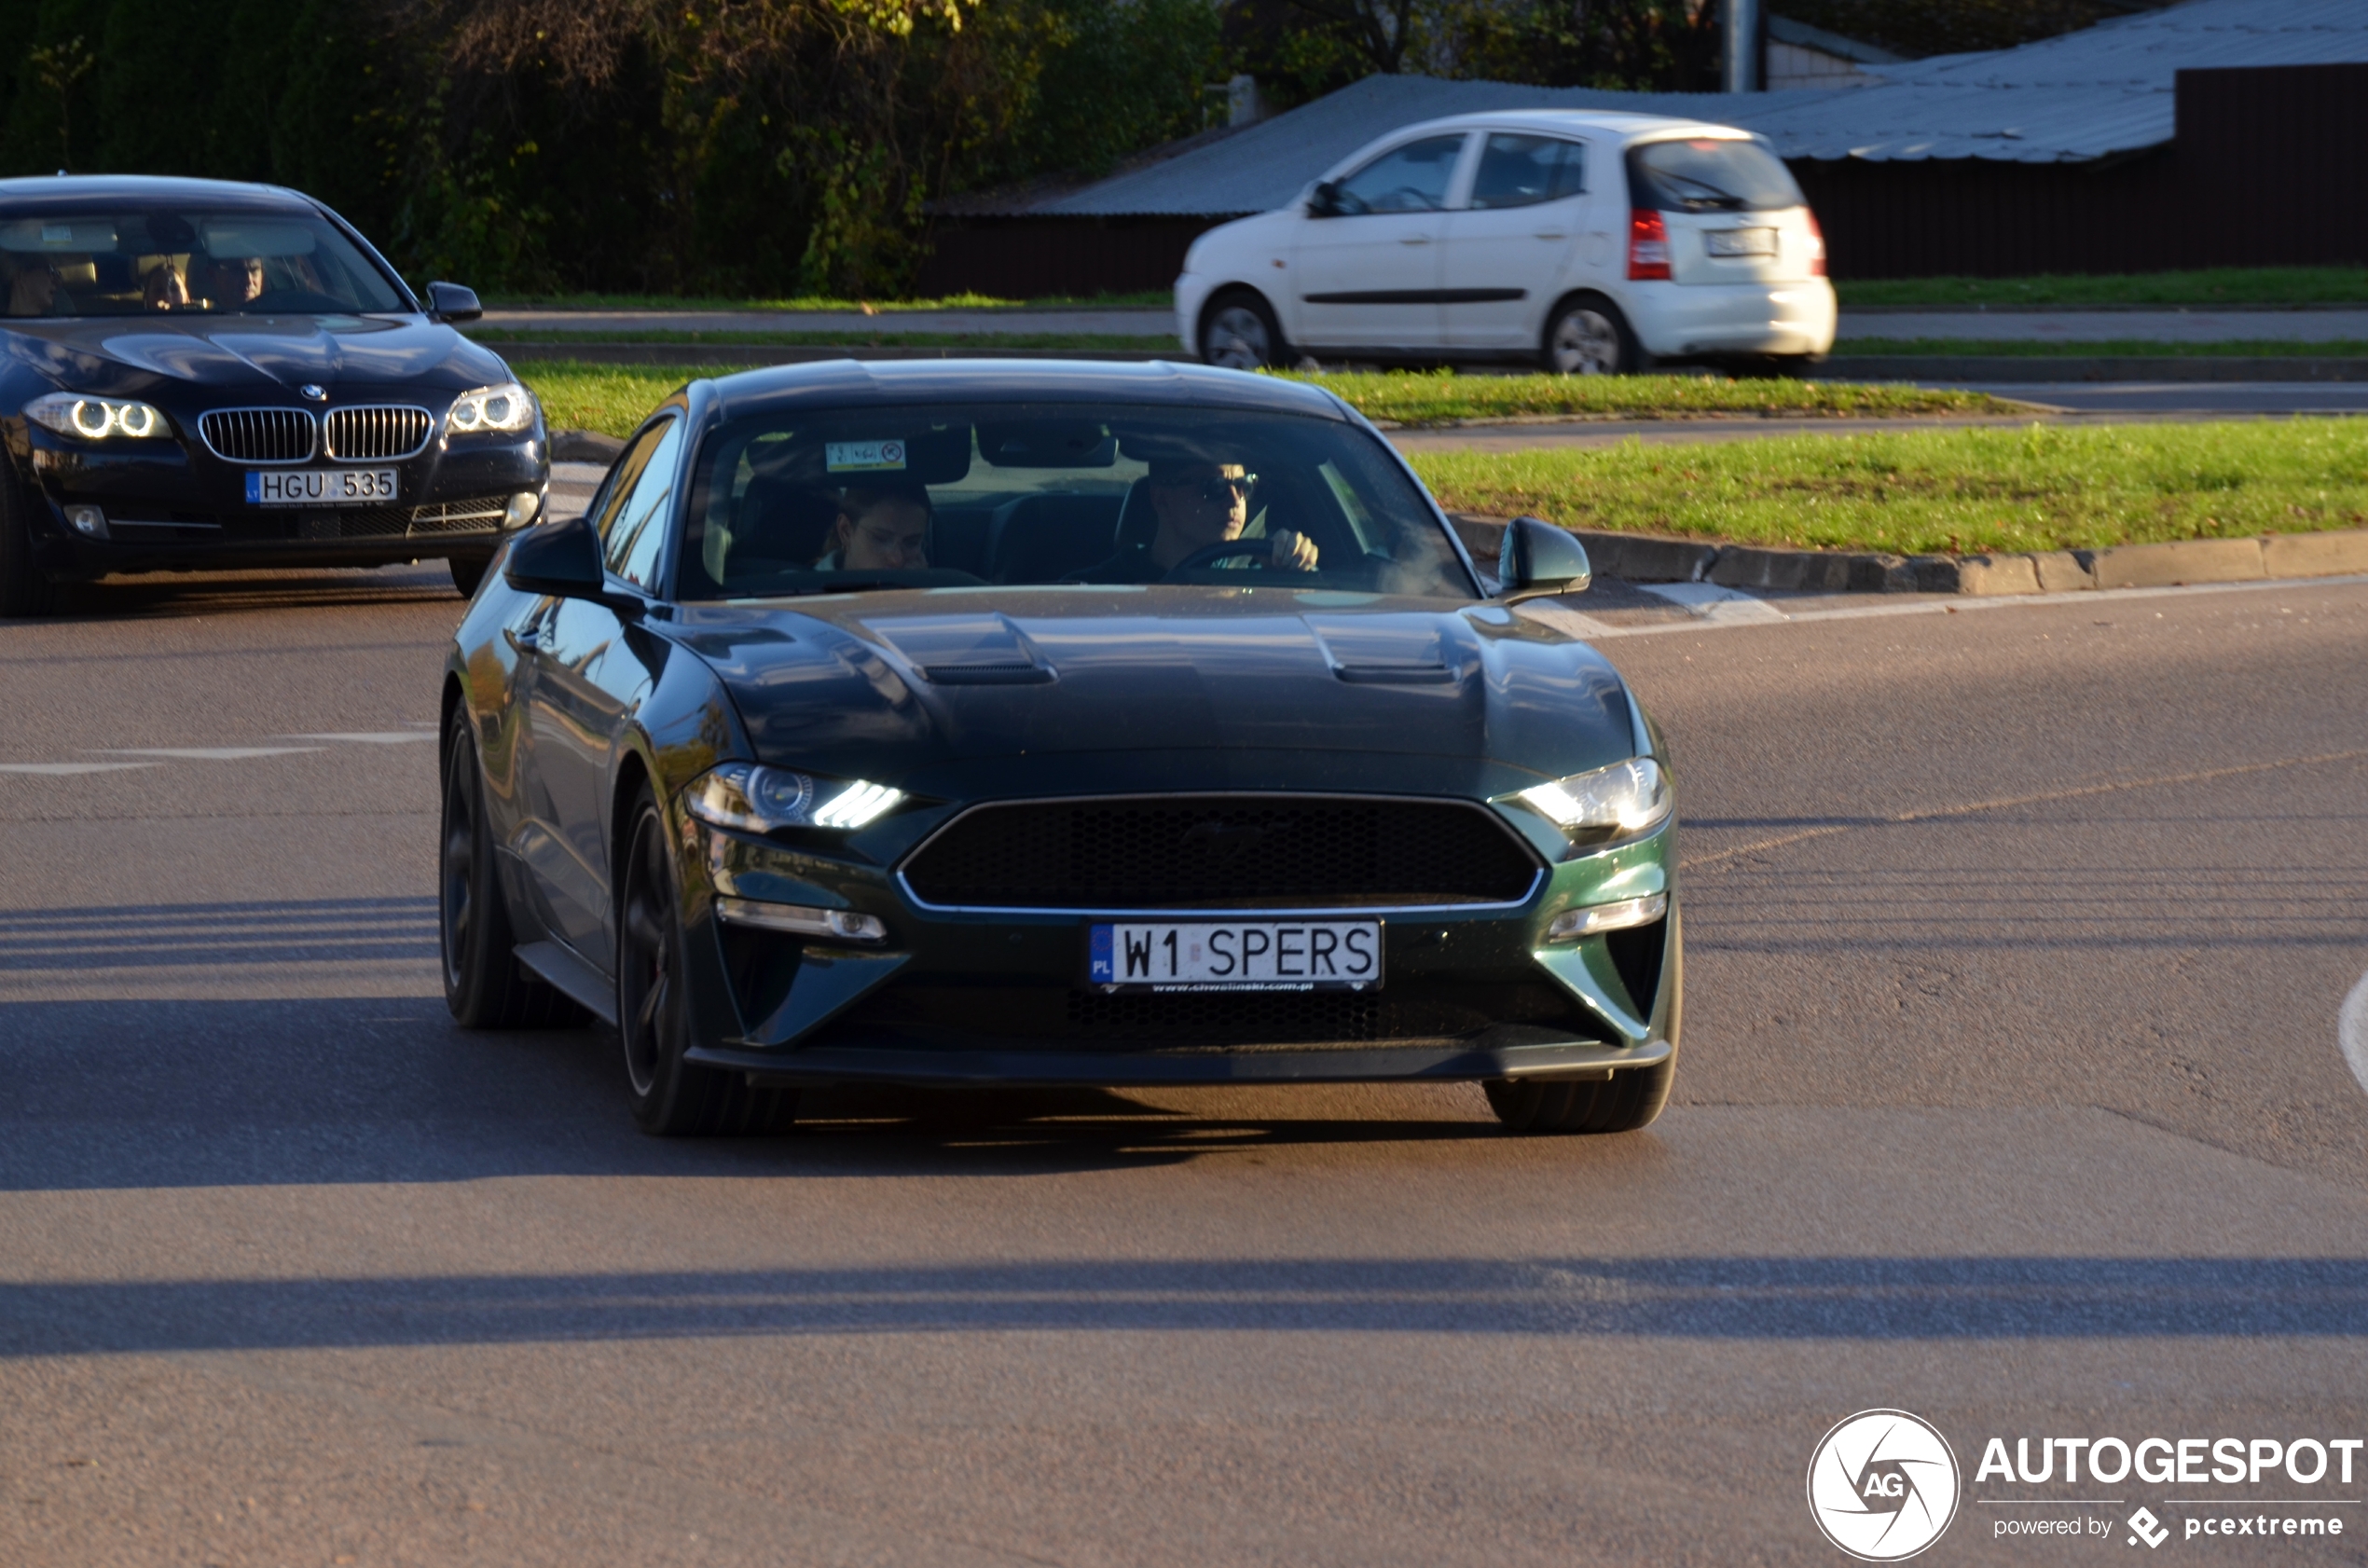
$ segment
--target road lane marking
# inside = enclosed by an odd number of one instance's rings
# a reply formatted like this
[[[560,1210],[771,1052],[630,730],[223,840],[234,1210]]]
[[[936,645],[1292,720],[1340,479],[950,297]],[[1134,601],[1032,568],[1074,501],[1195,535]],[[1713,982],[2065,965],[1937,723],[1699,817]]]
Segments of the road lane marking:
[[[54,777],[89,774],[153,767],[159,764],[150,762],[126,763],[0,763],[0,773],[7,773]]]
[[[2119,780],[1973,803],[1926,808],[1870,818],[1852,822],[1819,826],[1679,861],[1681,871],[1696,871],[1741,857],[1865,828],[1907,824],[2144,789],[2206,781],[2320,763],[2368,758],[2368,750],[2353,750],[2129,780]]]
[[[2368,973],[2363,976],[2347,996],[2339,1011],[2338,1029],[2339,1044],[2352,1074],[2364,1090],[2368,1090]]]
[[[1644,591],[1683,606],[1701,621],[1716,624],[1748,624],[1786,621],[1791,618],[1765,600],[1735,588],[1708,583],[1647,583],[1635,585]]]
[[[436,740],[439,736],[435,730],[393,732],[334,732],[296,735],[285,738],[322,740],[361,744],[392,745],[411,742]]]
[[[2316,588],[2368,585],[2368,575],[2353,575],[2010,596],[1952,596],[1903,602],[1785,612],[1776,608],[1777,601],[1755,600],[1769,612],[1769,616],[1710,617],[1632,626],[1611,626],[1594,636],[1607,639],[1728,628],[1783,622],[1795,624],[1906,615],[1975,612],[2018,608],[2082,608],[2141,599],[2268,590],[2291,592]],[[1634,584],[1645,590],[1693,585]]]
[[[102,754],[148,757],[173,760],[240,761],[266,757],[318,752],[326,749],[318,747],[230,747],[227,748],[124,748],[92,749]]]

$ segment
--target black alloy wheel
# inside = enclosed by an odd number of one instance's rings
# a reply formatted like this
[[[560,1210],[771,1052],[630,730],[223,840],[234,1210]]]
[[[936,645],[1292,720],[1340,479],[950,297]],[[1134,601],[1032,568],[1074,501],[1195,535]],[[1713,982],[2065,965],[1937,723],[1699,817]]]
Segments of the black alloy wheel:
[[[1670,1055],[1653,1067],[1618,1071],[1606,1080],[1553,1081],[1492,1080],[1482,1086],[1490,1106],[1508,1131],[1535,1134],[1615,1134],[1639,1130],[1654,1121],[1665,1107],[1673,1086],[1682,1026],[1683,970],[1682,935],[1673,911],[1667,979],[1670,998],[1665,1035],[1672,1048]]]
[[[1645,357],[1635,337],[1617,305],[1601,294],[1582,293],[1561,302],[1549,319],[1541,356],[1546,370],[1558,375],[1632,375],[1644,367]]]
[[[492,857],[483,800],[483,780],[467,708],[459,706],[449,719],[447,734],[438,877],[442,967],[448,1010],[461,1026],[474,1029],[556,1028],[584,1024],[587,1015],[570,999],[517,965],[512,928]]]
[[[617,997],[620,1035],[634,1117],[643,1131],[654,1135],[764,1135],[786,1131],[794,1121],[798,1097],[796,1090],[750,1087],[744,1075],[703,1067],[685,1059],[690,1031],[684,961],[685,943],[665,818],[646,783],[639,792],[625,841],[618,904]]]
[[[1218,367],[1250,370],[1278,366],[1285,362],[1286,345],[1277,322],[1266,301],[1252,290],[1238,288],[1221,291],[1204,311],[1198,348],[1204,363]]]
[[[0,617],[23,618],[48,615],[59,607],[61,593],[38,568],[34,557],[30,522],[34,498],[26,496],[11,472],[0,472]],[[0,458],[0,467],[7,466],[6,458]]]

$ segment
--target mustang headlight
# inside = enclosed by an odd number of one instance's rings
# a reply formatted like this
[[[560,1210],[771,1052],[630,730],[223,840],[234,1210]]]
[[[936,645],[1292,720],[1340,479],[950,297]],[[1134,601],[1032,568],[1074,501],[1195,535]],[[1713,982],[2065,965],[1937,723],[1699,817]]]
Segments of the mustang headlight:
[[[757,832],[793,827],[856,829],[869,824],[906,798],[902,791],[868,781],[825,779],[792,770],[741,763],[719,764],[693,783],[686,792],[687,808],[694,817],[715,826]]]
[[[475,389],[461,394],[452,405],[445,420],[448,433],[523,431],[532,425],[536,408],[532,394],[518,383],[511,382]]]
[[[1636,757],[1625,762],[1521,791],[1517,797],[1562,828],[1576,845],[1595,847],[1641,837],[1660,826],[1673,810],[1673,792],[1660,766],[1650,757]]]
[[[145,439],[170,434],[170,427],[162,411],[144,402],[62,392],[37,397],[24,406],[25,417],[57,433],[92,441],[119,437]]]

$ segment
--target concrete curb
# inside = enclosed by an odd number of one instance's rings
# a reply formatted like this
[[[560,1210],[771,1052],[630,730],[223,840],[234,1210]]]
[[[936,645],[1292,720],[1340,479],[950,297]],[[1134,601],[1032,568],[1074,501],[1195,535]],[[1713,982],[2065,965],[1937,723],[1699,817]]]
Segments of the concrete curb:
[[[2368,356],[2166,354],[2162,355],[1833,355],[1816,364],[1810,374],[1817,379],[1872,382],[1892,381],[1987,383],[2105,382],[2368,382]]]
[[[1775,549],[1574,529],[1600,576],[1640,582],[1706,582],[1731,587],[1798,591],[1951,593],[1985,597],[2368,573],[2368,530],[2168,542],[2086,550],[1946,557]],[[1484,566],[1495,560],[1507,519],[1472,514],[1451,514],[1459,536]]]

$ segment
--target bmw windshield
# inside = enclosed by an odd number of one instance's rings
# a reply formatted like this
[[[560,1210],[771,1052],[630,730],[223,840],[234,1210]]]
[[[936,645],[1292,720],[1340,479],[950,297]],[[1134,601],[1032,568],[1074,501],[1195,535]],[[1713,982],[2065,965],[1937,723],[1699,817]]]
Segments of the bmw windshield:
[[[1269,586],[1472,599],[1477,591],[1433,507],[1387,450],[1365,430],[1342,420],[1296,415],[1154,406],[998,404],[801,411],[727,423],[708,438],[692,474],[689,520],[677,575],[680,598],[711,599],[977,584]],[[646,521],[631,469],[668,463],[654,428],[626,453],[599,521],[612,565],[629,577]]]
[[[222,212],[176,207],[47,213],[21,209],[0,213],[0,268],[10,318],[63,318],[188,312],[207,314],[351,314],[410,310],[397,285],[335,226],[316,215],[299,213]]]

